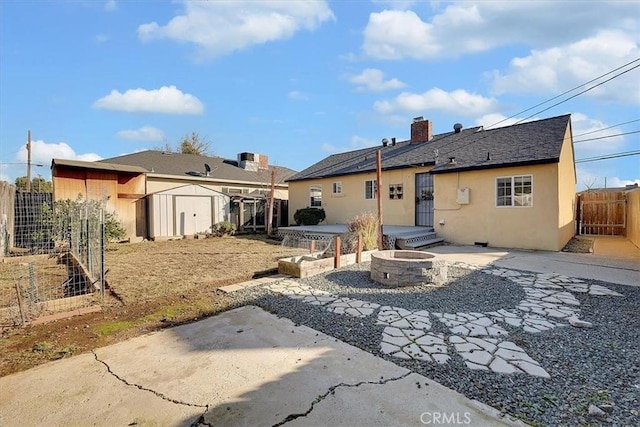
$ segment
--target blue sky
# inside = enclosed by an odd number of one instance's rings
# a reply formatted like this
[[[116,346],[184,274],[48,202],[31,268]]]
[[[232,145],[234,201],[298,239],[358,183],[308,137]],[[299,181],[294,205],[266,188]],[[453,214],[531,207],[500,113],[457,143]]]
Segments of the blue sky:
[[[516,114],[501,126],[525,117],[542,118],[571,113],[575,141],[640,131],[640,70],[638,61],[618,72],[630,70],[593,90],[546,111],[547,104],[522,114],[517,113],[628,63],[640,59],[640,1],[310,1],[117,1],[79,0],[35,1],[1,0],[0,5],[0,179],[9,180],[25,175],[27,129],[32,131],[34,167],[31,174],[49,179],[51,157],[95,160],[176,143],[187,133],[196,132],[210,140],[212,154],[231,159],[244,150],[268,155],[271,163],[301,170],[332,153],[380,144],[382,137],[409,138],[411,118],[421,115],[433,121],[435,134],[450,131],[454,123],[489,126]],[[593,186],[613,186],[640,181],[640,156],[632,156],[578,164],[578,189]],[[640,150],[640,133],[575,143],[577,159]]]

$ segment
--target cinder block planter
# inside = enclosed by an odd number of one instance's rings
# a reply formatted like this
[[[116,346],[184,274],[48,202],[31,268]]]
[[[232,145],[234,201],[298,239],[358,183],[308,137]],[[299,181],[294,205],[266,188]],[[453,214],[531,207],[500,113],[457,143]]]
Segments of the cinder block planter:
[[[427,252],[406,250],[387,250],[374,253],[371,257],[371,279],[380,284],[392,287],[420,285],[423,284],[431,284],[435,286],[442,286],[448,281],[447,268],[447,263],[436,255]]]
[[[326,272],[334,269],[335,257],[321,258],[322,253],[316,253],[288,258],[280,259],[278,263],[278,270],[279,274],[285,274],[300,278],[308,277]],[[356,263],[356,253],[340,255],[340,267],[351,265]],[[361,255],[361,262],[366,262],[371,261],[371,254],[378,251],[363,251]]]

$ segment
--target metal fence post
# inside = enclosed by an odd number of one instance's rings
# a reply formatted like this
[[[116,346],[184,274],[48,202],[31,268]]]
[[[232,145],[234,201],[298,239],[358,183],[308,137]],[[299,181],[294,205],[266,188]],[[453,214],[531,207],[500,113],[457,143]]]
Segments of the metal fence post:
[[[100,249],[99,247],[100,255],[100,287],[101,297],[104,298],[105,288],[105,244],[106,244],[105,240],[104,213],[104,209],[101,209],[100,214]]]

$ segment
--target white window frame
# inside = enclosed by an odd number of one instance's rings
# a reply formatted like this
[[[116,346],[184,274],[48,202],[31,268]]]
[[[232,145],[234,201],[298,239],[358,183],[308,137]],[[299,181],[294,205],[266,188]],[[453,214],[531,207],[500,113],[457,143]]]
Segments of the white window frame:
[[[534,206],[534,187],[533,176],[530,174],[524,174],[522,175],[517,175],[496,177],[494,189],[495,190],[494,199],[495,207],[500,208],[530,208]],[[516,204],[516,201],[519,196],[516,193],[516,179],[524,179],[528,178],[530,190],[528,194],[528,204]],[[509,188],[510,194],[507,196],[499,196],[499,185],[498,187],[499,180],[509,180]],[[498,197],[509,197],[510,204],[502,205],[498,203]],[[524,188],[524,183],[520,186]],[[524,195],[528,193],[522,193]]]
[[[309,185],[309,207],[322,207],[322,185],[320,184]],[[319,196],[314,196],[314,192],[319,194]]]
[[[238,187],[228,187],[224,186],[226,187],[221,187],[221,191],[224,193],[229,194],[247,194],[250,192],[248,188]]]
[[[332,183],[332,194],[337,195],[341,195],[342,193],[342,182],[340,181],[336,181]]]
[[[367,200],[375,200],[377,197],[377,180],[373,179],[374,180],[365,180],[364,185],[365,183],[364,190],[364,199]],[[368,186],[371,185],[371,197],[367,197],[368,195]]]

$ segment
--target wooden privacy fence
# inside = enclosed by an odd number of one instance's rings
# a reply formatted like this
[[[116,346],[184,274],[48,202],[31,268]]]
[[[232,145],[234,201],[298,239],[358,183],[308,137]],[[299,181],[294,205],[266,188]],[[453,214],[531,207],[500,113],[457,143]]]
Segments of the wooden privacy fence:
[[[614,191],[602,192],[585,192],[578,195],[578,233],[582,235],[618,235],[625,236],[627,220],[626,215],[626,193]]]

